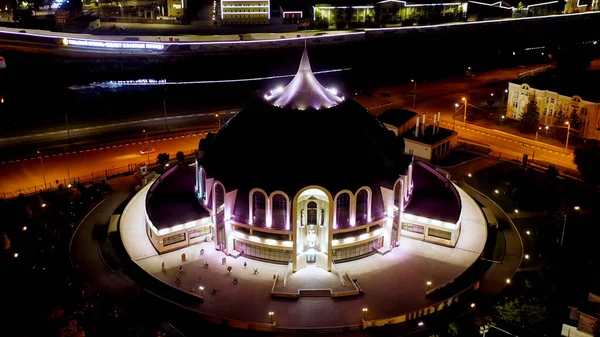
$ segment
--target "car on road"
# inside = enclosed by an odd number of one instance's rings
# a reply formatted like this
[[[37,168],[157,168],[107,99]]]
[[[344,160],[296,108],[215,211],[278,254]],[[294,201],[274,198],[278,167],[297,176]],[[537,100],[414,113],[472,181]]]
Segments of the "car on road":
[[[142,155],[150,154],[155,152],[155,149],[153,148],[147,148],[140,151],[141,156]]]

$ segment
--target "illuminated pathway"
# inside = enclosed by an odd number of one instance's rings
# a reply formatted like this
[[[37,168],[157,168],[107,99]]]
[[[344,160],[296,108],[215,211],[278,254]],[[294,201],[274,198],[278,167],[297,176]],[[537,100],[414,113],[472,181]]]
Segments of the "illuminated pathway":
[[[303,297],[293,301],[273,300],[270,295],[274,273],[284,275],[288,267],[239,257],[235,259],[228,257],[226,265],[221,264],[222,253],[213,250],[213,243],[203,243],[161,255],[157,254],[147,237],[143,220],[145,212],[145,198],[149,185],[135,196],[122,214],[120,232],[123,243],[133,261],[145,270],[168,285],[197,296],[201,294],[200,286],[204,287],[204,303],[190,304],[190,308],[204,314],[249,322],[269,323],[269,311],[275,312],[278,327],[295,328],[345,326],[358,326],[362,317],[362,308],[368,308],[368,319],[381,319],[401,315],[423,308],[440,301],[426,298],[427,281],[431,281],[434,287],[441,285],[461,274],[479,258],[485,244],[487,232],[485,219],[476,203],[459,188],[463,206],[461,235],[455,249],[406,238],[401,239],[399,248],[384,256],[375,255],[355,261],[335,264],[341,273],[347,272],[358,280],[364,292],[363,296],[347,298],[341,302],[328,297]],[[298,282],[324,283],[331,282],[324,274],[308,269],[296,273],[291,277],[302,278]],[[180,257],[185,251],[187,261],[182,263]],[[210,294],[214,286],[220,291],[215,295]],[[232,284],[233,277],[239,277],[238,285]],[[226,270],[227,265],[233,267],[231,275]],[[205,262],[209,263],[209,269],[202,268]],[[200,248],[205,250],[204,256],[200,256]],[[253,269],[258,267],[259,273],[255,275]],[[161,266],[164,261],[166,270],[162,271]],[[183,265],[183,273],[177,270]],[[176,284],[176,277],[182,281]],[[243,268],[244,261],[249,265]]]

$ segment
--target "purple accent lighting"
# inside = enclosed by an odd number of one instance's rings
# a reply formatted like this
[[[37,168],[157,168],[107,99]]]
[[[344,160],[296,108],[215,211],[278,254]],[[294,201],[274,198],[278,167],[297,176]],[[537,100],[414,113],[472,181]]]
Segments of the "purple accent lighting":
[[[273,105],[282,108],[289,108],[298,110],[330,108],[342,102],[344,99],[329,91],[322,86],[315,77],[312,72],[306,48],[305,48],[298,71],[290,83],[282,90],[277,90],[265,96],[265,99]]]

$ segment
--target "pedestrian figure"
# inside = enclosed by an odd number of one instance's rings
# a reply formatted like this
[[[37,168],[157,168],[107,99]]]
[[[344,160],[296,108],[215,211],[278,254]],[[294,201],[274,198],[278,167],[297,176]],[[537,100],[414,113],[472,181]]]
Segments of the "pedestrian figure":
[[[257,268],[255,268],[254,271],[254,275],[258,274],[259,273],[259,269]]]
[[[244,262],[244,265],[243,265],[245,269],[247,266],[247,262]]]
[[[203,256],[204,254],[204,249],[201,249],[200,251],[200,255]]]
[[[226,263],[226,259],[224,256],[222,259],[222,265],[225,265]]]
[[[179,277],[176,277],[175,283],[176,282],[177,283],[181,283],[181,281]]]
[[[204,268],[207,269],[209,268],[209,266],[208,262],[205,262],[204,264]]]
[[[236,285],[238,284],[238,279],[236,276],[233,280],[233,284]]]
[[[215,287],[213,287],[212,292],[213,295],[216,295],[218,291],[219,290]]]
[[[165,264],[163,260],[162,265],[162,269],[164,272],[165,268]]]
[[[179,270],[180,274],[183,270],[183,268],[180,264]]]

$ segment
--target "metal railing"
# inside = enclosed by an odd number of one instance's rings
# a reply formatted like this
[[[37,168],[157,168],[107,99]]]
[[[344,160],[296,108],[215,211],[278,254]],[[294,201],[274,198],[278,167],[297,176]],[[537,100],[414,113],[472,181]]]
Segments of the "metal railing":
[[[141,166],[147,166],[150,170],[160,165],[154,163],[150,164],[144,162],[142,163],[134,163],[119,167],[90,172],[89,174],[66,177],[47,182],[45,187],[43,184],[39,184],[6,191],[3,191],[0,197],[4,199],[12,199],[22,195],[27,196],[39,193],[43,191],[54,191],[58,190],[60,186],[67,187],[72,183],[85,184],[91,184],[116,177],[136,173]],[[197,151],[195,148],[184,152],[186,159],[196,155]],[[175,157],[176,153],[169,153],[170,157],[170,162],[176,161]]]

